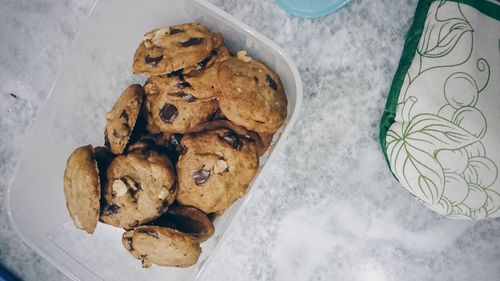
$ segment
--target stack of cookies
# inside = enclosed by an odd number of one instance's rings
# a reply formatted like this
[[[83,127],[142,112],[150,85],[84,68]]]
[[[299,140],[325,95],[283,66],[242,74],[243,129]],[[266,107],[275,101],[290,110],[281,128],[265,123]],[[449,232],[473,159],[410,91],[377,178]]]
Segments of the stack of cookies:
[[[98,221],[125,229],[122,239],[124,247],[146,267],[151,265],[186,267],[196,263],[201,253],[200,243],[206,241],[214,232],[213,220],[220,215],[245,193],[259,166],[259,157],[264,154],[271,142],[273,135],[283,123],[287,114],[287,102],[283,87],[278,76],[263,64],[247,56],[245,51],[232,55],[224,45],[222,34],[211,32],[205,25],[189,23],[149,31],[134,54],[133,73],[149,75],[145,85],[129,85],[106,116],[105,147],[81,146],[69,156],[64,177],[64,190],[70,215],[78,228],[93,234]]]

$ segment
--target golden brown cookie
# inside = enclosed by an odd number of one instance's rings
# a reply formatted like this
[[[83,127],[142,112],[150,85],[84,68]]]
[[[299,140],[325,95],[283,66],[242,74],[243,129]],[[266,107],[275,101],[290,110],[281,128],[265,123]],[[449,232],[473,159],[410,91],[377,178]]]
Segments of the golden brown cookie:
[[[227,128],[232,130],[238,134],[238,135],[242,136],[250,141],[254,141],[256,146],[257,150],[259,156],[263,155],[269,147],[271,143],[273,135],[272,134],[258,133],[248,130],[242,127],[235,124],[228,120],[221,119],[219,120],[214,120],[203,124],[191,130],[191,132],[199,132],[211,130],[221,128]]]
[[[181,71],[171,73],[167,75],[157,76],[153,76],[149,78],[144,87],[148,94],[160,94],[173,95],[183,97],[187,100],[201,99],[205,100],[214,98],[220,91],[217,77],[218,65],[229,58],[229,53],[225,47],[222,47],[215,51],[218,53],[213,64],[203,71],[197,70],[184,75]]]
[[[187,267],[196,263],[201,253],[201,248],[198,241],[193,237],[173,229],[154,226],[140,226],[124,233],[122,238],[122,242],[125,248],[137,259],[141,260],[143,267],[148,267],[152,264],[163,266],[178,267]]]
[[[134,57],[133,67],[134,73],[146,73],[152,75],[163,75],[181,69],[194,66],[201,63],[205,60],[210,61],[208,58],[220,39],[215,34],[210,32],[206,26],[195,23],[187,23],[160,29],[155,29],[145,34],[143,40],[136,51]]]
[[[254,142],[238,134],[234,131],[226,128],[222,128],[203,132],[186,134],[181,141],[182,153],[177,164],[179,187],[177,198],[179,204],[193,206],[207,213],[223,211],[244,194],[250,182],[258,170],[259,164],[256,146]]]
[[[93,233],[99,220],[100,204],[100,185],[99,174],[97,164],[94,158],[94,152],[91,145],[87,145],[78,148],[71,154],[67,162],[66,169],[64,175],[64,192],[66,200],[66,204],[70,215],[77,227],[84,230],[89,234]]]
[[[107,122],[105,130],[105,141],[106,145],[113,153],[118,154],[122,153],[129,141],[138,118],[144,95],[144,92],[141,86],[137,84],[129,85],[110,111],[106,115]]]
[[[129,229],[154,219],[164,213],[170,204],[174,202],[176,191],[176,178],[174,169],[170,161],[165,155],[161,155],[155,151],[144,151],[144,153],[131,152],[125,155],[118,155],[111,163],[107,170],[107,182],[105,193],[106,205],[101,214],[101,219],[106,223],[118,227]]]
[[[246,128],[260,133],[273,134],[283,123],[287,115],[287,99],[282,85],[278,76],[263,64],[253,59],[247,62],[235,58],[231,58],[220,64],[218,72],[218,78],[221,89],[221,93],[217,97],[220,108],[226,117],[233,122]]]
[[[148,94],[146,98],[146,104],[149,114],[148,121],[149,127],[161,132],[172,133],[184,133],[197,126],[209,120],[217,109],[217,101],[213,99],[211,100],[199,100],[189,95],[176,95],[179,93],[174,93],[170,94]]]
[[[156,226],[172,228],[184,233],[189,234],[197,239],[200,243],[209,239],[215,231],[214,225],[205,213],[194,207],[178,205],[173,205],[168,209],[166,213],[148,224]]]

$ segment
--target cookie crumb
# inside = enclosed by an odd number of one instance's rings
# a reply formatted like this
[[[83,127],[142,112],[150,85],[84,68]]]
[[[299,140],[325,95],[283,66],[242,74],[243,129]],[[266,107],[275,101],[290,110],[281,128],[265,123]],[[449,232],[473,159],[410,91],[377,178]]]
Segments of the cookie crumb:
[[[249,56],[248,55],[246,50],[242,50],[238,52],[237,53],[237,58],[242,61],[245,62],[249,62],[253,59]]]

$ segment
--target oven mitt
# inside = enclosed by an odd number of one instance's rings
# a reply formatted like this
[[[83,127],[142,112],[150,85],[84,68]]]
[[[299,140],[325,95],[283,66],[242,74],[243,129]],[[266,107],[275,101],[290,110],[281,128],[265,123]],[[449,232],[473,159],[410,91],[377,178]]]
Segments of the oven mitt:
[[[408,34],[401,59],[392,84],[381,123],[380,140],[387,162],[394,176],[406,190],[435,212],[451,218],[476,220],[500,216],[500,183],[499,177],[500,157],[500,2],[484,0],[455,0],[443,1],[421,0],[418,5],[414,21]]]

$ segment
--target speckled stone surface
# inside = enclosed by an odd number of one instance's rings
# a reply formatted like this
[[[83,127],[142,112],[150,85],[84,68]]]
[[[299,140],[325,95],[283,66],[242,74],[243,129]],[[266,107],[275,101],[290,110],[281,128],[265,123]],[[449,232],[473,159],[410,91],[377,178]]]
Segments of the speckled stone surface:
[[[218,254],[200,280],[355,280],[372,281],[395,280],[500,280],[500,219],[473,223],[442,218],[428,210],[402,190],[387,169],[378,145],[378,126],[388,91],[416,5],[416,0],[397,1],[391,0],[354,0],[339,12],[316,20],[301,19],[288,15],[271,0],[259,1],[211,0],[218,6],[272,39],[284,48],[297,64],[304,83],[304,99],[301,115],[285,145],[239,219],[230,230]],[[92,1],[0,0],[0,200],[4,200],[23,146],[23,139],[49,92],[62,59],[91,7]],[[14,232],[8,220],[5,204],[0,204],[0,262],[23,280],[69,280],[24,244]]]

